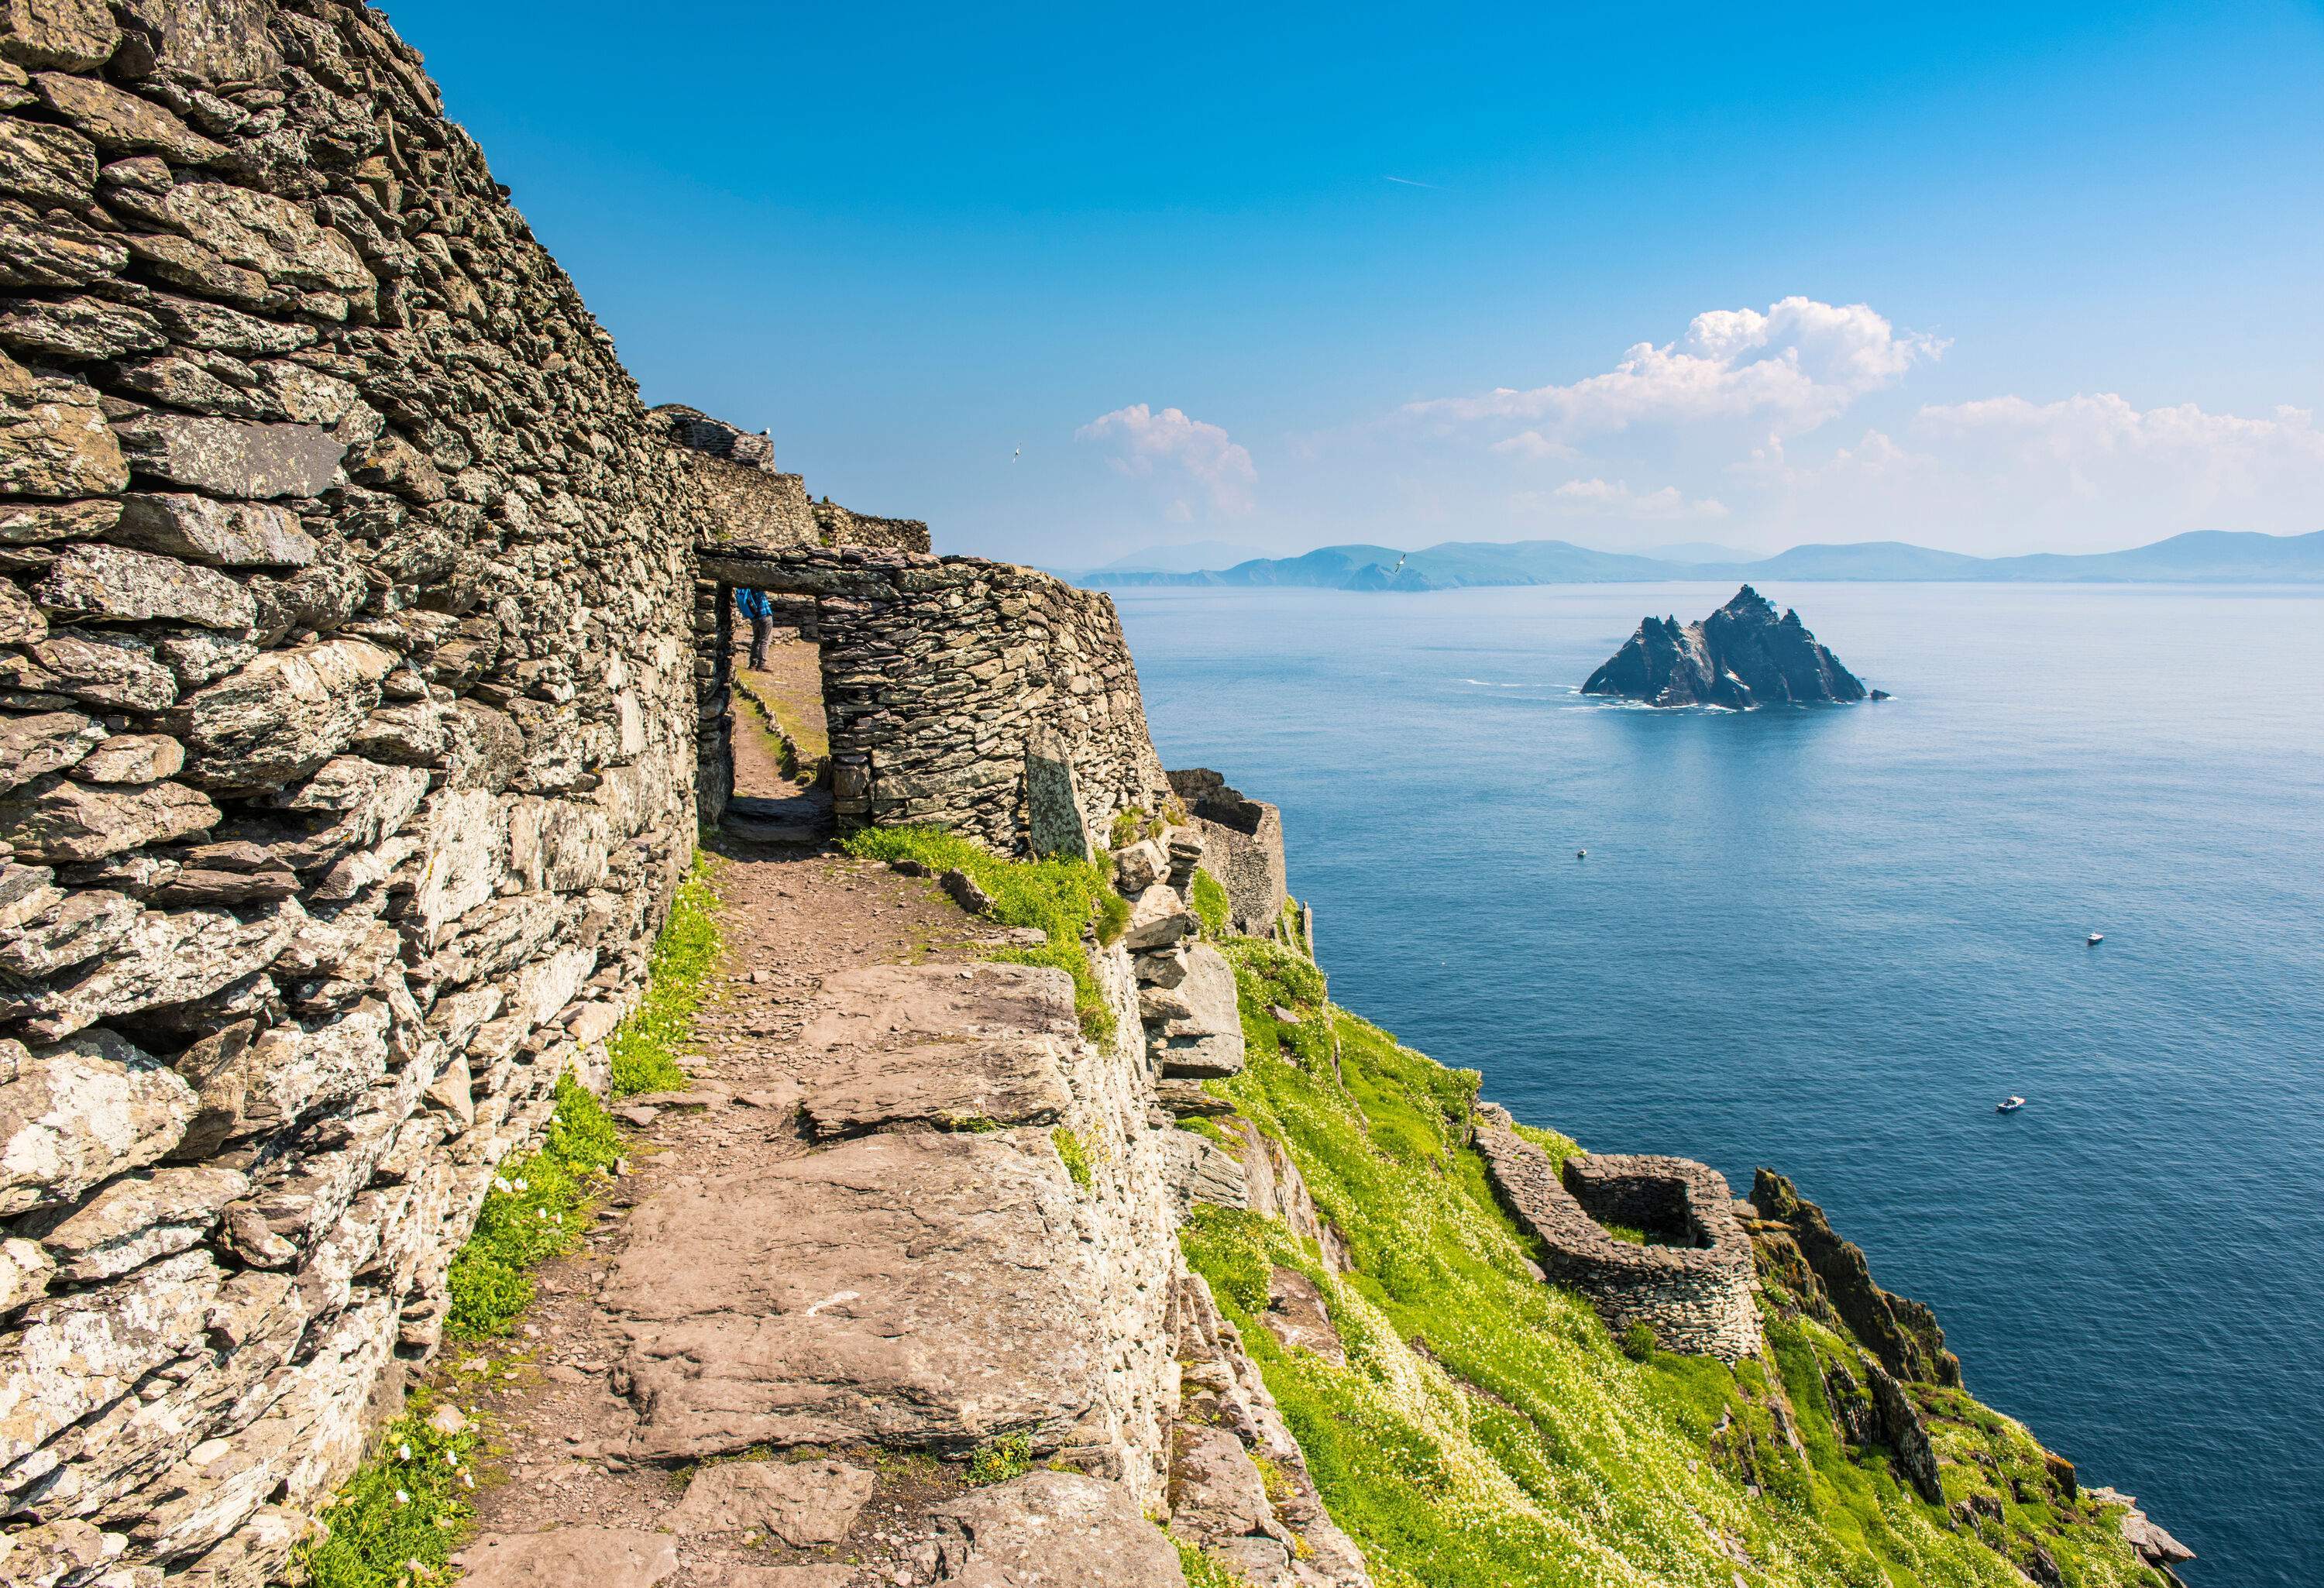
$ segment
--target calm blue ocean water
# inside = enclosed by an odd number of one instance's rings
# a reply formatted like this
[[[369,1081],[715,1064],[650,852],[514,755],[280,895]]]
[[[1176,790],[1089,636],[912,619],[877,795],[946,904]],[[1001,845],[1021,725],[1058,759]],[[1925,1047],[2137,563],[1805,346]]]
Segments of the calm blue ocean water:
[[[1935,1306],[1977,1394],[2023,1419],[2096,1482],[2128,1490],[2203,1557],[2184,1574],[2198,1585],[2311,1585],[2324,1574],[2324,591],[1812,585],[1769,588],[1892,703],[1809,710],[1665,713],[1584,700],[1572,690],[1647,613],[1700,618],[1733,591],[1699,584],[1363,596],[1308,592],[1131,592],[1117,595],[1167,764],[1208,764],[1284,809],[1294,892],[1313,900],[1335,997],[1446,1063],[1482,1069],[1489,1095],[1600,1150],[1671,1151],[1708,1160],[1745,1192],[1755,1164],[1783,1169],[1868,1252],[1882,1283]],[[2031,1103],[2006,1118],[1992,1104],[2015,1092]]]

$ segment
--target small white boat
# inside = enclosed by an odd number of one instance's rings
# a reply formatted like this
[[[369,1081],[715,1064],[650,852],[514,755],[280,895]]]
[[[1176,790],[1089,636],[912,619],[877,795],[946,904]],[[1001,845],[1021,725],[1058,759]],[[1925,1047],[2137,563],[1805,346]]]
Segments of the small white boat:
[[[2102,933],[2092,932],[2088,935],[2086,941],[2088,946],[2094,946],[2098,945],[2104,940]]]
[[[1997,1113],[2006,1113],[2014,1112],[2024,1106],[2026,1101],[2024,1097],[2013,1094],[1996,1105]]]

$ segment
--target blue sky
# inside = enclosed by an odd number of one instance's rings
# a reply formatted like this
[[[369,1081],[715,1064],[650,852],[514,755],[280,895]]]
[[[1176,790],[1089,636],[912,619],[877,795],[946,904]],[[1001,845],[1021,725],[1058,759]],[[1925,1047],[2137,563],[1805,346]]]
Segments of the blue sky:
[[[1151,544],[1206,540],[1286,551],[1337,540],[1558,538],[1619,549],[1703,540],[1771,550],[1802,540],[1902,538],[1974,551],[2106,549],[2193,528],[2323,529],[2324,9],[2314,5],[1551,9],[1531,6],[1153,9],[687,5],[658,12],[589,0],[398,0],[390,14],[616,341],[650,402],[684,401],[774,435],[779,464],[859,510],[927,518],[940,547],[1077,568]]]

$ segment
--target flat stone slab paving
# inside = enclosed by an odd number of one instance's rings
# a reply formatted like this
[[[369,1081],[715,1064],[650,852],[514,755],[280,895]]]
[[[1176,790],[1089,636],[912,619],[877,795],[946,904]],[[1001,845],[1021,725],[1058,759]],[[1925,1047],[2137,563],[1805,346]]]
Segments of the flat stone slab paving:
[[[963,1450],[1003,1433],[1039,1428],[1060,1436],[1098,1396],[1103,1371],[1086,1298],[1097,1283],[1075,1230],[1074,1189],[1045,1132],[880,1134],[850,1140],[822,1152],[670,1189],[640,1208],[599,1301],[631,1342],[623,1365],[639,1420],[630,1454],[656,1460],[702,1458],[763,1444],[829,1445],[857,1441]]]
[[[637,1529],[577,1526],[532,1533],[485,1535],[454,1557],[466,1588],[649,1588],[675,1574],[679,1566],[674,1541],[668,1534]]]
[[[1077,1030],[1070,977],[1053,968],[1001,965],[872,965],[827,976],[802,1033],[802,1123],[817,1139],[913,1127],[950,1130],[1052,1123],[1071,1104],[1064,1073]]]
[[[826,975],[799,1039],[803,1050],[890,1048],[993,1035],[1007,1037],[1046,1035],[1072,1040],[1078,1033],[1071,979],[1062,971],[1044,966],[980,963],[975,965],[865,965]]]
[[[1143,1517],[1122,1487],[1082,1474],[1044,1470],[963,1496],[931,1513],[943,1528],[938,1581],[965,1588],[1034,1588],[1038,1585],[1103,1584],[1108,1588],[1182,1588],[1185,1579],[1176,1552],[1162,1532]]]

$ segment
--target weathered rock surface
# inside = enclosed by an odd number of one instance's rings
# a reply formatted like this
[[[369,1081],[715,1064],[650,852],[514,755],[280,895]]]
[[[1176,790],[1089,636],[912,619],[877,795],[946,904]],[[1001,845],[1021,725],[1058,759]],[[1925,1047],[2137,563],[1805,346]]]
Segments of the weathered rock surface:
[[[1078,1473],[1038,1471],[948,1502],[933,1514],[943,1528],[938,1581],[973,1588],[1047,1588],[1048,1584],[1105,1583],[1110,1588],[1180,1588],[1185,1580],[1176,1552],[1120,1486]]]
[[[109,736],[72,766],[75,780],[109,784],[143,785],[171,778],[183,767],[183,749],[171,735],[157,734],[126,734]]]
[[[670,1535],[642,1530],[585,1526],[530,1534],[499,1534],[482,1537],[453,1558],[469,1588],[650,1588],[678,1570],[676,1542]]]
[[[0,792],[53,772],[62,771],[80,762],[108,738],[101,725],[77,712],[50,712],[23,716],[0,717]]]
[[[392,654],[364,640],[334,639],[295,650],[265,652],[235,672],[185,698],[176,719],[189,753],[188,778],[199,786],[226,789],[278,787],[314,771],[348,744],[380,698],[381,682],[394,663]]]
[[[1837,1234],[1819,1206],[1800,1197],[1789,1178],[1762,1168],[1756,1172],[1749,1205],[1758,1216],[1751,1227],[1758,1267],[1786,1283],[1811,1308],[1824,1306],[1900,1380],[1960,1386],[1960,1359],[1945,1347],[1943,1331],[1926,1306],[1882,1289],[1873,1279],[1863,1251]]]
[[[1220,1315],[1204,1281],[1189,1274],[1177,1280],[1174,1322],[1183,1391],[1169,1499],[1172,1532],[1236,1570],[1258,1588],[1370,1588],[1370,1574],[1361,1552],[1326,1514],[1303,1453],[1232,1325]]]
[[[715,1463],[697,1468],[670,1520],[681,1533],[718,1533],[753,1530],[771,1535],[794,1546],[837,1543],[845,1537],[872,1491],[875,1475],[868,1469],[829,1458],[801,1461],[742,1461]]]
[[[41,1243],[56,1261],[59,1277],[70,1283],[87,1284],[124,1274],[149,1261],[192,1248],[216,1225],[227,1205],[250,1191],[250,1181],[244,1173],[221,1168],[192,1167],[145,1170],[116,1179],[69,1216],[41,1233]]]
[[[168,1066],[109,1032],[97,1032],[29,1053],[22,1044],[0,1038],[0,1217],[20,1214],[42,1205],[72,1199],[115,1175],[155,1162],[176,1145],[194,1111],[194,1094]]]
[[[194,561],[229,567],[308,567],[317,559],[318,544],[287,509],[271,503],[229,502],[183,493],[133,494],[123,499],[120,521],[108,538],[121,544]]]
[[[79,497],[119,492],[128,476],[120,445],[105,420],[95,389],[71,381],[36,375],[0,353],[0,492],[39,497]]]
[[[95,786],[53,774],[26,783],[0,803],[0,834],[24,857],[52,862],[86,861],[206,831],[218,820],[217,808],[199,791],[171,782],[133,788]]]
[[[1151,1052],[1166,1076],[1200,1079],[1223,1077],[1240,1073],[1247,1059],[1233,970],[1222,953],[1207,944],[1196,944],[1186,952],[1185,977],[1174,987],[1150,983],[1140,990],[1140,1012],[1148,1034]]]
[[[109,623],[172,620],[208,628],[240,632],[252,626],[257,611],[251,596],[235,581],[209,568],[123,547],[106,545],[80,545],[69,548],[32,593],[43,607],[66,621],[88,620]]]
[[[1130,900],[1130,916],[1121,939],[1124,946],[1134,953],[1147,953],[1167,949],[1200,933],[1200,921],[1185,905],[1181,895],[1166,882],[1157,882],[1140,891]]]
[[[982,965],[973,966],[870,967],[827,979],[801,1039],[814,1059],[800,1115],[819,1138],[912,1126],[938,1129],[1052,1123],[1072,1103],[1063,1073],[1077,1028],[1070,977],[1047,967]]]
[[[2122,1537],[2148,1565],[2166,1570],[2198,1557],[2194,1553],[2153,1520],[2140,1507],[2135,1498],[2104,1485],[2089,1490],[2089,1498],[2103,1506],[2119,1505],[2125,1508],[2118,1525]]]
[[[134,472],[220,496],[255,499],[318,496],[329,487],[346,448],[319,427],[281,423],[256,423],[154,411],[115,427]]]
[[[697,1457],[750,1447],[871,1440],[959,1450],[1012,1430],[1056,1440],[1095,1399],[1102,1370],[1085,1297],[1094,1279],[1074,1238],[1072,1186],[1043,1135],[1030,1151],[1000,1135],[879,1134],[857,1139],[740,1181],[706,1184],[693,1196],[643,1207],[604,1297],[632,1340],[625,1369],[641,1418],[635,1452],[652,1460]],[[715,1270],[705,1271],[695,1254],[722,1251]]]
[[[1795,612],[1777,613],[1774,604],[1746,584],[1728,604],[1701,622],[1682,626],[1673,618],[1646,618],[1625,645],[1583,684],[1582,694],[1619,696],[1659,706],[1718,706],[1739,709],[1781,703],[1852,702],[1865,699],[1866,688],[1801,623]]]

